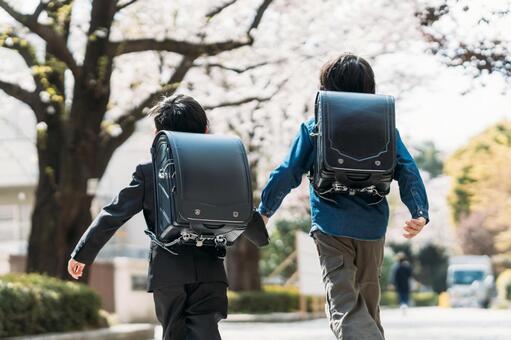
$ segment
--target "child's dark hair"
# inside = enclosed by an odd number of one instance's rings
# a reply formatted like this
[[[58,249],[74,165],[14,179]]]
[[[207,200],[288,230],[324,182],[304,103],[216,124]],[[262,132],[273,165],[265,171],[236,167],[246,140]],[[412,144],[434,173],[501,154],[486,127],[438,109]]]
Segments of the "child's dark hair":
[[[326,63],[321,69],[320,80],[321,90],[336,91],[370,93],[375,93],[375,84],[374,73],[370,65],[365,59],[349,53],[346,53]]]
[[[205,133],[208,126],[208,120],[205,112],[201,105],[196,100],[191,97],[183,95],[177,95],[164,98],[150,110],[149,115],[154,117],[155,126],[158,131],[163,130],[196,133]]]

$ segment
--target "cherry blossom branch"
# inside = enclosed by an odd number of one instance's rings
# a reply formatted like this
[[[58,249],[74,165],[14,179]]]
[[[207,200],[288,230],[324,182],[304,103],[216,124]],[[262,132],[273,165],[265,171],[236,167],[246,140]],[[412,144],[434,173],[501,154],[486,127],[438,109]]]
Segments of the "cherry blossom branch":
[[[109,54],[113,57],[129,53],[148,51],[165,51],[193,57],[204,55],[212,56],[227,51],[250,45],[253,43],[253,38],[251,35],[251,31],[259,26],[264,14],[273,0],[264,0],[258,8],[250,25],[246,32],[246,37],[236,40],[229,40],[221,42],[209,43],[194,42],[179,40],[168,38],[163,40],[159,40],[150,38],[140,39],[134,39],[110,43]]]
[[[0,0],[0,8],[1,8],[14,19],[26,27],[32,32],[36,34],[44,40],[47,44],[48,52],[66,64],[66,65],[71,71],[75,77],[79,77],[81,70],[67,46],[65,39],[49,25],[40,24],[37,20],[37,16],[23,14],[17,11],[4,0]]]

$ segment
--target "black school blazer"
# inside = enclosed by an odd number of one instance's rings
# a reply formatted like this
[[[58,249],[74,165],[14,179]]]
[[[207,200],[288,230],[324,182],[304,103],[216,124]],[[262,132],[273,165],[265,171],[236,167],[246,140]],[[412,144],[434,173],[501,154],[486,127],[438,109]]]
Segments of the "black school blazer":
[[[76,261],[91,265],[101,249],[117,230],[128,220],[142,210],[148,228],[152,231],[155,222],[153,175],[152,162],[138,164],[128,186],[122,189],[109,205],[104,207],[94,220],[80,239],[71,255]],[[200,248],[189,246],[183,246],[176,248],[179,255],[173,255],[157,246],[151,243],[149,258],[150,263],[148,277],[148,292],[156,288],[171,285],[214,281],[227,282],[223,260],[217,257],[213,248]],[[146,237],[141,226],[140,231],[140,237]]]

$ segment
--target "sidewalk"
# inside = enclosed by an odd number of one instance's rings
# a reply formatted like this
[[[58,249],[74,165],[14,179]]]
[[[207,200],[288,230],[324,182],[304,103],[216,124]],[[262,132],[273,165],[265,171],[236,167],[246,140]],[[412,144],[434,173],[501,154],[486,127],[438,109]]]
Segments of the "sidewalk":
[[[79,331],[63,333],[53,333],[40,335],[16,337],[6,338],[12,340],[21,340],[25,339],[38,340],[87,340],[91,339],[98,340],[136,340],[153,339],[154,335],[155,325],[151,324],[122,324],[106,328],[87,331]]]
[[[323,312],[311,313],[293,312],[288,313],[278,313],[256,314],[232,314],[228,315],[227,319],[221,321],[224,322],[232,323],[241,322],[294,322],[311,320],[323,318],[326,316]]]

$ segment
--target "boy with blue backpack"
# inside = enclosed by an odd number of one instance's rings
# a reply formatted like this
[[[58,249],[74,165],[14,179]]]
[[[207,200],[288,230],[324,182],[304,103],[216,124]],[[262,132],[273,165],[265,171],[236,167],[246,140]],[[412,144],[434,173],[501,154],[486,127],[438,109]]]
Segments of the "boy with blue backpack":
[[[393,124],[393,100],[386,96],[376,96],[374,74],[368,62],[362,58],[351,54],[344,54],[322,67],[320,79],[321,88],[316,105],[316,116],[302,124],[286,158],[272,173],[262,193],[259,210],[266,222],[278,209],[286,195],[301,183],[303,175],[311,173],[310,197],[312,225],[311,234],[316,244],[322,269],[326,293],[326,310],[331,329],[338,339],[349,340],[384,340],[384,333],[379,314],[380,287],[379,280],[383,258],[385,235],[389,218],[389,208],[386,198],[392,178],[398,181],[401,199],[409,209],[411,217],[403,226],[405,238],[410,239],[416,236],[429,221],[427,193],[415,162],[403,143]],[[351,115],[342,121],[336,111],[347,111]],[[366,152],[368,156],[356,158],[355,154]]]

